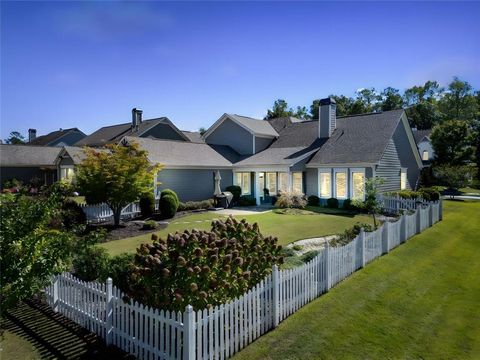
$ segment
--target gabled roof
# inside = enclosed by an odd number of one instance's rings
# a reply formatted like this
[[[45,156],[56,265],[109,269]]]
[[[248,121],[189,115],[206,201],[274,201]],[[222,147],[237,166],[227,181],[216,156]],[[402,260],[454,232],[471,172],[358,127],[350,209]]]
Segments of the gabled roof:
[[[375,164],[380,160],[402,117],[404,110],[395,110],[385,112],[375,113],[337,118],[336,123],[336,128],[332,135],[312,158],[308,164],[316,166],[330,164],[353,164],[358,163]]]
[[[68,146],[64,146],[60,153],[58,155],[57,160],[63,157],[68,156],[72,159],[74,164],[76,165],[80,163],[84,160],[86,156],[84,151],[84,147]],[[109,150],[105,149],[95,149],[96,152],[109,152]]]
[[[62,129],[48,133],[48,134],[36,137],[36,138],[29,142],[28,141],[28,145],[35,145],[46,146],[71,132],[78,132],[86,136],[84,133],[77,128],[71,128],[67,129]]]
[[[54,166],[56,158],[62,149],[61,147],[38,146],[32,145],[14,145],[0,144],[0,165],[3,167],[31,167]]]
[[[412,131],[415,141],[417,145],[426,138],[428,140],[429,140],[432,129],[422,130],[413,130],[412,128]]]
[[[169,167],[178,167],[195,168],[202,167],[214,169],[219,168],[230,168],[232,163],[218,152],[211,146],[207,144],[169,140],[142,138],[128,136],[124,138],[127,143],[132,141],[138,143],[140,147],[148,152],[149,160],[153,163],[159,163]]]
[[[199,132],[188,131],[182,130],[182,133],[192,142],[200,143],[204,143],[205,142],[202,136]]]
[[[85,145],[92,146],[103,146],[109,143],[116,143],[126,136],[140,136],[144,133],[153,128],[159,124],[167,124],[183,138],[187,141],[190,141],[186,135],[182,132],[166,117],[160,117],[162,118],[151,119],[142,121],[137,128],[132,129],[131,122],[115,125],[103,127],[76,143],[75,146],[81,146]]]
[[[264,120],[256,119],[248,117],[235,114],[229,114],[225,113],[209,128],[203,136],[204,139],[208,137],[212,132],[226,120],[229,119],[233,121],[240,126],[252,134],[258,136],[264,136],[273,138],[278,136],[278,133],[268,121]]]
[[[288,126],[289,126],[294,123],[298,123],[304,121],[301,119],[299,119],[295,117],[281,117],[279,118],[275,118],[267,120],[274,129],[279,133]]]

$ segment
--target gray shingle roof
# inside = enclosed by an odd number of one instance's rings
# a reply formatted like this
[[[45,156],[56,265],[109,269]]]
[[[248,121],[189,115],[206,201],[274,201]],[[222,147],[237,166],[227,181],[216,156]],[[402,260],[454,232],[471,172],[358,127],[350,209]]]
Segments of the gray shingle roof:
[[[279,117],[281,118],[276,118],[267,120],[274,129],[279,133],[285,128],[293,123],[298,123],[303,121],[303,120],[293,117]]]
[[[185,140],[189,140],[182,132],[177,129],[169,119],[165,117],[160,117],[162,118],[144,120],[139,124],[138,129],[132,129],[131,123],[126,123],[103,127],[76,143],[75,146],[81,146],[85,145],[92,146],[103,146],[109,143],[114,143],[119,141],[126,136],[138,136],[152,128],[160,123],[168,124],[180,134],[185,137]]]
[[[72,160],[73,160],[74,164],[78,164],[82,162],[85,158],[85,152],[83,151],[83,147],[70,146],[67,146],[63,147],[65,153],[69,155]],[[104,149],[95,149],[96,152],[107,152],[110,150]]]
[[[429,138],[430,135],[432,130],[430,129],[426,129],[428,130],[418,130],[412,131],[415,141],[416,144],[418,145],[423,139],[425,137]]]
[[[11,167],[20,166],[30,166],[34,167],[49,166],[54,166],[56,158],[62,149],[61,147],[35,146],[31,145],[10,145],[2,144],[0,147],[0,164],[2,167],[13,166]]]
[[[77,128],[70,128],[68,129],[62,129],[48,133],[48,134],[36,137],[35,139],[29,142],[28,141],[28,145],[36,145],[45,146],[56,140],[73,131],[83,133],[81,134],[86,135]]]
[[[192,142],[200,143],[204,143],[205,141],[202,137],[202,135],[198,132],[188,131],[182,130],[182,133]]]
[[[263,135],[275,137],[278,136],[278,133],[268,121],[256,119],[248,117],[235,114],[226,114],[231,118],[238,122],[252,131],[256,135]]]
[[[160,163],[167,166],[192,167],[206,167],[210,168],[231,167],[231,162],[224,157],[211,146],[204,143],[197,143],[178,141],[155,139],[132,137],[124,137],[128,142],[133,141],[137,142],[143,150],[149,151],[149,160],[153,163]]]
[[[308,164],[313,165],[335,164],[376,163],[380,160],[385,150],[387,145],[399,123],[404,110],[394,110],[385,112],[338,118],[336,122],[337,126],[332,135],[312,158]]]

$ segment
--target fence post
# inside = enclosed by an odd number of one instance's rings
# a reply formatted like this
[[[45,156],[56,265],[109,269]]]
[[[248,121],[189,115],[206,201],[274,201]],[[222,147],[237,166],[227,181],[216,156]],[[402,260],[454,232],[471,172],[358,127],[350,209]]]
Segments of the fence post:
[[[53,292],[52,296],[53,304],[53,310],[54,312],[58,312],[58,292],[59,294],[58,287],[58,276],[55,276],[53,286]]]
[[[360,229],[359,238],[360,246],[361,250],[360,259],[361,263],[359,264],[361,265],[360,268],[363,268],[365,265],[365,232],[363,228]]]
[[[400,226],[400,239],[402,243],[407,241],[407,219],[405,214],[402,214],[400,220],[401,221]]]
[[[428,208],[429,210],[428,211],[429,227],[432,227],[434,223],[433,220],[433,207],[432,203],[429,203]]]
[[[328,240],[325,244],[325,264],[326,272],[325,270],[326,276],[326,292],[328,292],[331,287],[331,270],[330,251],[330,246],[328,242]]]
[[[183,352],[183,360],[195,360],[195,322],[193,308],[191,305],[187,305],[185,309],[184,315],[183,330],[184,335]]]
[[[272,276],[273,298],[272,315],[273,313],[273,323],[274,327],[277,327],[279,323],[279,288],[280,286],[279,271],[277,264],[273,265]]]
[[[419,234],[421,231],[421,207],[418,207],[416,210],[416,234]]]
[[[113,287],[112,280],[109,276],[106,281],[106,344],[110,346],[113,342]]]
[[[443,218],[443,201],[441,195],[439,198],[439,220],[440,222]]]
[[[385,221],[383,225],[382,234],[382,254],[390,253],[388,252],[390,251],[389,240],[388,221]]]

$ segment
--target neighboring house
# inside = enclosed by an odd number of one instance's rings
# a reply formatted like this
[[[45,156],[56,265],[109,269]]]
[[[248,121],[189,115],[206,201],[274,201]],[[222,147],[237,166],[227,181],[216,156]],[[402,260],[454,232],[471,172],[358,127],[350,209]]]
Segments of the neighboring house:
[[[126,136],[146,138],[165,139],[169,140],[190,141],[190,139],[171,122],[168,118],[164,117],[146,120],[142,120],[142,111],[135,108],[132,111],[132,122],[103,127],[86,137],[76,143],[75,146],[82,146],[101,147],[111,143],[117,143]]]
[[[8,180],[16,179],[22,181],[22,183],[27,184],[34,182],[44,185],[49,185],[57,180],[57,169],[55,161],[58,155],[62,151],[61,147],[40,146],[26,145],[12,145],[2,144],[0,147],[0,184],[4,184]]]
[[[434,158],[434,151],[431,142],[430,137],[431,133],[431,129],[423,130],[418,130],[414,127],[412,130],[422,161],[424,165],[429,165]]]
[[[72,145],[86,137],[86,134],[85,134],[77,128],[71,128],[69,129],[61,129],[57,130],[45,135],[40,136],[36,137],[36,129],[28,129],[28,135],[29,139],[27,145],[48,146],[67,146]]]

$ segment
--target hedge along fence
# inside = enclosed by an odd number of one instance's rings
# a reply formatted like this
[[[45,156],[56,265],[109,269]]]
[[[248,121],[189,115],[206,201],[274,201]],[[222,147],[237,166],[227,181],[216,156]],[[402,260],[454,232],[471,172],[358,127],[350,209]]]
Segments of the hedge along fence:
[[[395,222],[386,222],[374,232],[367,233],[362,230],[354,240],[341,247],[326,246],[317,256],[305,265],[293,269],[281,270],[275,265],[271,274],[242,296],[222,305],[195,311],[188,305],[183,313],[178,313],[149,308],[135,302],[128,304],[123,301],[124,294],[112,284],[111,278],[104,284],[83,282],[68,274],[58,275],[46,292],[47,302],[57,311],[105,339],[107,344],[112,344],[141,359],[223,359],[228,358],[277,325],[300,308],[321,295],[354,272],[437,222],[442,218],[442,201],[420,206],[413,214],[404,214]]]

